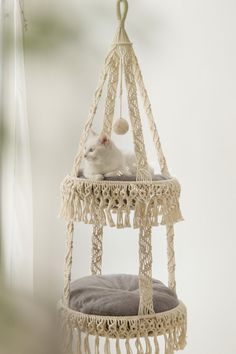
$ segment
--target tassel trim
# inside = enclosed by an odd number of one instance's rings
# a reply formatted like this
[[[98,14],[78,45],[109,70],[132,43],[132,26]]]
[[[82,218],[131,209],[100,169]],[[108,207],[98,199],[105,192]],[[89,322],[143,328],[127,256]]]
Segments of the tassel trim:
[[[168,180],[148,182],[128,182],[94,181],[85,180],[69,176],[67,176],[61,186],[62,202],[60,216],[66,220],[71,221],[82,221],[87,224],[94,224],[98,219],[102,226],[108,225],[112,227],[123,228],[132,226],[136,229],[146,225],[153,226],[173,224],[183,219],[181,213],[179,205],[180,186],[177,180],[173,178]]]
[[[109,339],[113,338],[116,342],[117,354],[120,354],[120,339],[126,339],[126,350],[130,353],[129,342],[132,338],[136,339],[136,346],[141,354],[151,354],[150,343],[150,337],[153,337],[153,339],[155,350],[154,354],[159,354],[159,348],[157,338],[159,336],[164,335],[166,346],[166,354],[172,354],[172,350],[179,350],[184,348],[186,344],[187,318],[187,311],[185,305],[181,302],[175,309],[161,313],[152,315],[132,316],[128,317],[122,316],[105,316],[87,315],[73,310],[65,306],[61,300],[59,307],[61,322],[63,322],[63,318],[68,319],[65,330],[77,328],[79,332],[87,333],[83,342],[86,349],[86,354],[90,354],[89,339],[89,335],[96,337],[96,347],[99,348],[99,336],[106,338],[105,347],[108,354],[110,349]],[[141,338],[143,337],[144,341],[145,342],[141,343]],[[99,354],[98,348],[96,354]]]
[[[134,343],[136,344],[131,347],[131,338],[127,337],[126,339],[123,339],[126,354],[160,354],[160,352],[158,340],[157,333],[154,333],[153,336],[148,336],[147,334],[142,338],[138,335]],[[75,354],[80,354],[84,353],[87,354],[91,354],[90,346],[95,348],[95,354],[111,354],[111,342],[115,340],[115,354],[121,354],[120,341],[123,341],[119,337],[112,339],[107,336],[105,339],[103,350],[100,344],[99,336],[93,337],[86,334],[84,341],[84,345],[81,350],[81,345],[77,347],[77,350]],[[165,345],[164,354],[173,354],[175,350],[184,349],[181,347],[180,349],[180,343],[176,343],[176,342],[171,332],[167,333],[164,333],[164,347]],[[81,344],[81,340],[80,331],[76,332],[77,338],[77,342]],[[133,353],[132,347],[136,350]]]

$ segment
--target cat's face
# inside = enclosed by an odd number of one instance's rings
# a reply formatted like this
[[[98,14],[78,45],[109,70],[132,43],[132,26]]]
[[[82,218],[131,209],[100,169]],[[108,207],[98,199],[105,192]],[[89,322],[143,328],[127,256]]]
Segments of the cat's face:
[[[103,134],[99,136],[96,133],[92,132],[91,133],[87,142],[85,146],[84,155],[84,159],[88,161],[97,161],[103,158],[107,153],[107,149],[109,148],[110,144],[110,140],[107,136]]]

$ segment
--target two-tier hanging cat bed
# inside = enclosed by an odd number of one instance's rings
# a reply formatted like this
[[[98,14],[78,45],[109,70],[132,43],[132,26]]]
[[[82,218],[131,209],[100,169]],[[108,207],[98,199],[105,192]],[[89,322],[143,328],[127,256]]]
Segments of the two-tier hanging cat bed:
[[[107,56],[100,80],[81,139],[72,174],[67,176],[62,183],[62,200],[61,217],[68,221],[64,279],[64,293],[59,305],[65,336],[65,353],[90,354],[112,354],[112,340],[114,340],[114,353],[121,354],[123,346],[127,354],[135,353],[140,354],[160,353],[158,336],[163,336],[165,345],[165,354],[172,354],[175,350],[184,349],[186,341],[186,307],[178,298],[176,293],[174,240],[174,224],[182,219],[179,204],[180,186],[177,179],[170,177],[153,116],[150,103],[136,56],[124,27],[128,6],[127,0],[117,0],[117,9],[119,27],[110,51]],[[128,130],[128,122],[122,118],[113,123],[118,84],[124,76],[126,86],[130,121],[132,129],[134,148],[137,164],[137,175],[132,177],[124,175],[97,181],[83,177],[80,166],[84,155],[84,148],[90,132],[104,86],[107,81],[107,90],[103,128],[103,133],[110,137],[113,129],[120,135]],[[131,227],[139,230],[139,275],[102,275],[103,226],[115,227],[121,229]],[[91,275],[71,283],[73,235],[75,221],[93,225],[92,246]],[[166,225],[168,265],[168,287],[152,277],[152,228],[159,225]],[[137,87],[142,98],[158,159],[162,175],[153,175],[148,165],[137,98]]]

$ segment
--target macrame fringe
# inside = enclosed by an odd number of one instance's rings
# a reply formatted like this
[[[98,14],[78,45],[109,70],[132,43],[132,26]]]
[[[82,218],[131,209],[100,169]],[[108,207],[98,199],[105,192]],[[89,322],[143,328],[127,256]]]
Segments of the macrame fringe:
[[[104,354],[111,354],[110,342],[109,337],[106,337],[105,341],[104,350]]]
[[[181,213],[179,206],[179,202],[180,186],[176,180],[166,181],[159,184],[154,182],[149,184],[129,184],[125,183],[113,184],[109,183],[103,184],[93,181],[85,182],[71,176],[67,176],[63,182],[61,187],[62,197],[62,203],[60,213],[60,217],[70,221],[82,221],[87,224],[94,224],[98,220],[101,225],[120,228],[130,227],[131,225],[135,228],[139,228],[145,225],[155,226],[161,225],[173,224],[183,219]],[[132,209],[135,215],[130,214]]]
[[[138,336],[135,342],[135,345],[137,350],[137,354],[144,354],[144,353],[141,341],[139,336]]]
[[[99,336],[106,338],[105,342],[106,354],[110,354],[110,344],[109,340],[112,338],[116,341],[115,345],[117,354],[121,354],[120,341],[126,338],[126,351],[131,352],[129,345],[130,341],[134,339],[136,348],[138,354],[159,354],[158,337],[163,335],[165,340],[165,354],[171,354],[175,350],[183,350],[186,344],[187,318],[187,311],[185,306],[181,301],[176,308],[169,311],[158,314],[142,316],[118,317],[89,315],[78,312],[68,308],[61,300],[58,306],[62,325],[63,335],[65,339],[66,348],[70,348],[71,336],[72,340],[75,327],[78,334],[76,339],[77,343],[77,354],[90,354],[91,350],[89,344],[89,335],[95,339],[95,354],[103,354],[101,347],[99,352]],[[150,341],[151,339],[153,349],[153,353],[150,351]],[[81,338],[81,332],[84,333],[83,340]]]
[[[158,341],[156,333],[154,336],[154,340],[155,354],[160,354],[159,344]]]
[[[121,354],[120,343],[119,337],[117,337],[116,340],[116,354]]]
[[[77,330],[77,338],[78,336],[77,341],[77,354],[82,354],[82,348],[81,350],[82,342],[82,337],[81,332],[78,328]]]
[[[186,327],[181,330],[173,330],[163,334],[165,346],[164,353],[167,354],[173,354],[175,350],[181,350],[185,348],[186,342]],[[158,335],[159,334],[155,333],[150,337],[146,334],[141,341],[141,336],[137,336],[135,342],[136,354],[160,354],[160,351],[158,339]],[[81,332],[78,328],[76,332],[77,338],[76,354],[91,354],[90,343],[90,338],[89,334],[86,334],[83,341],[84,345],[82,351],[82,345]],[[98,334],[95,337],[95,354],[111,354],[111,345],[109,336],[105,337],[104,351],[100,351],[100,340]],[[125,340],[125,344],[126,354],[134,354],[130,342],[131,338],[127,337]],[[122,354],[120,345],[120,341],[124,339],[116,337],[115,339],[115,354]]]
[[[89,338],[89,334],[86,334],[84,341],[84,348],[85,354],[91,354],[90,347]]]
[[[130,344],[130,340],[128,337],[125,342],[126,352],[126,354],[133,354]]]
[[[99,347],[99,337],[97,334],[95,341],[95,354],[100,354]]]
[[[150,341],[148,336],[146,334],[145,339],[146,349],[146,353],[144,354],[152,354],[152,349]]]

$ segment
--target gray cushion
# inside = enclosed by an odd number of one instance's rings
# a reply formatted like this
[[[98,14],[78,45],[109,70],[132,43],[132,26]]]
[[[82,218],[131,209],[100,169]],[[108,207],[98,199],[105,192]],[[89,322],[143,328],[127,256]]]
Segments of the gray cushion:
[[[113,181],[136,181],[136,176],[132,176],[122,175],[123,176],[106,177],[105,176],[104,180]],[[152,178],[153,181],[165,180],[169,179],[159,174],[156,175],[155,174]],[[86,178],[83,175],[83,171],[79,169],[78,178]]]
[[[77,280],[71,284],[71,292],[70,307],[74,310],[87,314],[110,316],[132,316],[138,314],[139,300],[139,278],[135,275],[118,274],[116,275],[88,276]],[[165,312],[178,306],[179,302],[175,293],[159,281],[153,279],[153,297],[155,313]]]

